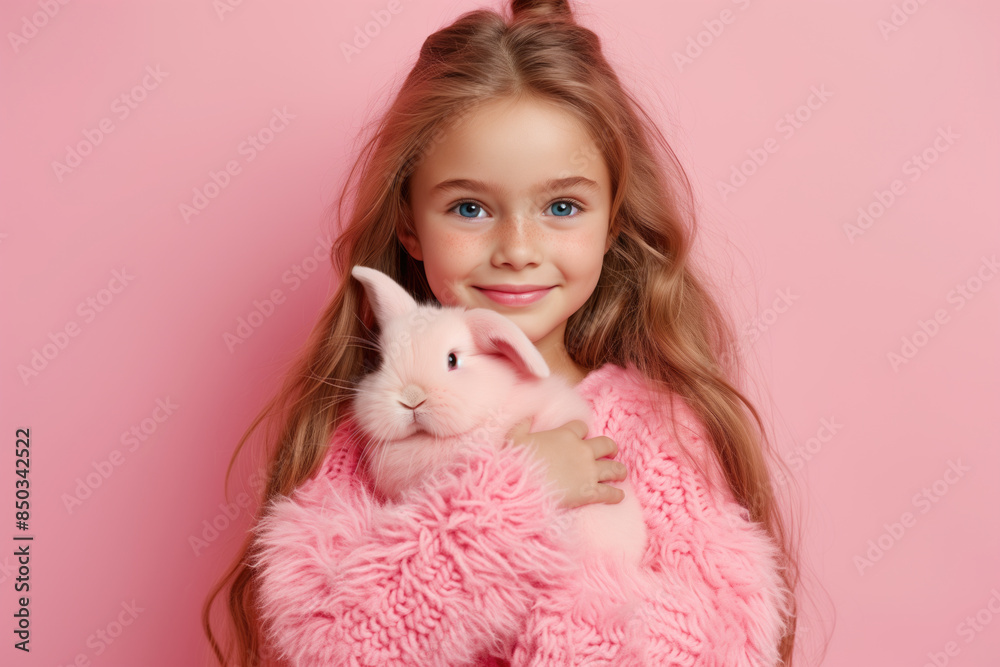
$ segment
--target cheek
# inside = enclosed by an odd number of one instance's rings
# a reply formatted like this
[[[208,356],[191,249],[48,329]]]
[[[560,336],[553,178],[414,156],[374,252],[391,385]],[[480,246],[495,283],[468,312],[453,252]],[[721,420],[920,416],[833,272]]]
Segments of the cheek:
[[[439,276],[433,279],[428,278],[432,290],[439,303],[444,306],[461,306],[466,304],[462,303],[458,294],[458,283],[448,278]]]
[[[602,266],[605,252],[606,234],[593,231],[564,237],[559,240],[558,246],[563,265],[573,274],[581,277],[585,277],[596,271],[600,271]]]
[[[469,235],[451,232],[428,233],[422,240],[425,258],[425,267],[429,273],[433,273],[438,275],[455,277],[471,269],[482,255],[481,243]]]
[[[434,235],[434,245],[433,252],[441,263],[460,264],[479,254],[481,250],[482,242],[474,236],[453,231],[445,231]]]
[[[424,268],[428,281],[435,296],[442,305],[449,306],[466,305],[463,301],[462,286],[479,262],[477,258],[479,250],[470,240],[459,235],[447,235],[433,239],[429,245],[425,245]]]

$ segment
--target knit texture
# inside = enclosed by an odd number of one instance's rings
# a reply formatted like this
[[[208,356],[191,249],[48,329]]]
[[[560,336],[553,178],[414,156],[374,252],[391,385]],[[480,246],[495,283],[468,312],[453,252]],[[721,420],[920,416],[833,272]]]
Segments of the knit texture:
[[[273,501],[256,528],[259,551],[253,563],[260,580],[260,611],[268,645],[293,667],[367,666],[459,666],[564,667],[568,665],[770,667],[779,664],[778,647],[790,598],[779,573],[780,551],[767,534],[732,497],[711,454],[702,426],[679,397],[672,397],[671,410],[679,441],[651,408],[636,370],[607,364],[587,375],[577,388],[594,410],[594,429],[586,437],[606,435],[618,444],[617,459],[626,465],[648,529],[649,543],[639,572],[606,558],[574,552],[568,509],[559,508],[542,464],[525,447],[476,444],[420,487],[409,490],[398,503],[379,505],[356,474],[359,437],[349,419],[337,430],[320,471],[289,495]],[[685,452],[695,456],[712,477],[705,480]]]

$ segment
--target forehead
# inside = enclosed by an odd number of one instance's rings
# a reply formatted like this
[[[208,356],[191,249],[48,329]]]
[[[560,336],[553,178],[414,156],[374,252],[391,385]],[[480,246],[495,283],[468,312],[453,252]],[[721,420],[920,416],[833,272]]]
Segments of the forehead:
[[[413,184],[418,189],[425,190],[444,180],[455,178],[468,178],[499,183],[511,190],[526,190],[546,180],[574,175],[585,176],[607,188],[609,179],[607,168],[594,140],[582,122],[569,112],[553,104],[532,99],[520,100],[501,99],[481,104],[461,116],[433,141],[433,146],[413,174]]]

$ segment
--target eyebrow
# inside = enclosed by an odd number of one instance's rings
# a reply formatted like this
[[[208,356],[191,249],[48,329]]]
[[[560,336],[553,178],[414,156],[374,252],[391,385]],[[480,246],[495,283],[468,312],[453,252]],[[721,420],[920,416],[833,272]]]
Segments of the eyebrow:
[[[431,195],[458,190],[476,190],[489,193],[495,196],[500,192],[501,188],[495,183],[469,179],[451,179],[439,183],[431,189]],[[553,179],[537,185],[532,189],[532,193],[547,192],[575,187],[579,187],[595,193],[601,189],[598,183],[582,176],[574,176],[566,178]]]

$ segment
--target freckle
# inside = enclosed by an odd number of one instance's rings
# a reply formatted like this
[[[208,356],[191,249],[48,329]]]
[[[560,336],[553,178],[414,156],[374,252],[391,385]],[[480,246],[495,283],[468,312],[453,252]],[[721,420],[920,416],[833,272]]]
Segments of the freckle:
[[[446,243],[448,247],[463,250],[467,250],[472,247],[472,242],[466,235],[454,235],[446,238]]]

